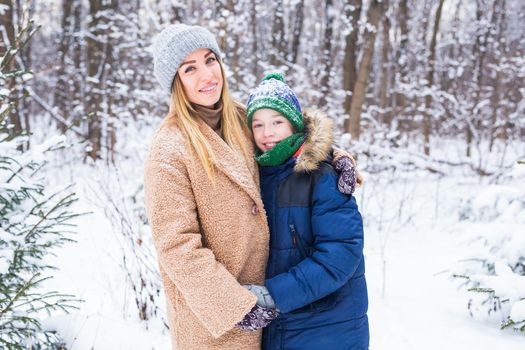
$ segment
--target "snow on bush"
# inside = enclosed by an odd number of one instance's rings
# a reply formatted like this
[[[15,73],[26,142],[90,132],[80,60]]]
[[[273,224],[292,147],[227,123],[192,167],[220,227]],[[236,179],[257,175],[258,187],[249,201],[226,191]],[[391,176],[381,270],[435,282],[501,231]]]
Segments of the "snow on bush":
[[[166,324],[164,310],[164,297],[155,249],[146,216],[143,197],[142,174],[137,169],[143,170],[140,165],[133,163],[132,169],[128,169],[121,163],[121,168],[113,167],[99,170],[97,178],[90,194],[96,205],[100,207],[111,224],[121,249],[119,264],[126,279],[127,286],[133,297],[136,314],[140,320],[147,322],[151,320],[160,320]]]
[[[53,269],[46,261],[46,256],[54,253],[52,249],[72,240],[68,237],[71,230],[70,220],[77,215],[68,209],[76,199],[75,193],[69,193],[67,189],[51,194],[39,176],[43,164],[39,160],[45,157],[44,152],[32,151],[22,152],[17,149],[19,137],[7,142],[6,123],[0,122],[0,308],[0,344],[2,349],[47,348],[61,344],[59,338],[54,332],[42,330],[40,321],[43,312],[66,311],[75,305],[73,296],[42,288],[43,282],[49,278],[49,271]],[[47,146],[41,149],[47,151],[52,148]]]
[[[159,270],[157,256],[145,211],[143,184],[143,165],[149,145],[145,140],[150,140],[160,120],[153,121],[145,117],[131,122],[116,122],[117,138],[118,142],[116,146],[115,165],[100,167],[93,174],[91,185],[87,195],[94,204],[99,207],[113,227],[113,233],[118,242],[120,249],[117,259],[122,272],[126,277],[126,288],[133,300],[132,308],[126,308],[125,319],[137,317],[148,327],[158,323],[167,326],[165,311],[165,298]]]
[[[70,220],[77,215],[68,209],[77,197],[66,188],[59,191],[50,191],[41,174],[48,152],[60,146],[64,139],[49,137],[44,145],[32,145],[29,150],[23,151],[29,138],[23,131],[15,132],[9,122],[16,97],[10,96],[18,88],[16,78],[25,75],[24,70],[8,70],[9,63],[36,31],[31,25],[22,30],[14,43],[0,59],[0,252],[0,349],[45,349],[58,348],[62,346],[59,336],[55,332],[42,329],[41,318],[45,312],[66,311],[75,305],[74,297],[43,288],[43,282],[50,278],[49,271],[53,269],[46,261],[46,257],[53,253],[52,249],[72,240],[68,237],[71,230]]]
[[[517,164],[511,174],[502,179],[505,184],[495,185],[489,185],[481,191],[461,209],[460,218],[465,221],[469,222],[469,255],[461,263],[454,276],[465,280],[463,286],[473,293],[468,305],[469,310],[472,316],[481,316],[485,313],[491,316],[500,317],[501,329],[510,328],[525,333],[525,188],[523,184],[525,180],[525,165]]]

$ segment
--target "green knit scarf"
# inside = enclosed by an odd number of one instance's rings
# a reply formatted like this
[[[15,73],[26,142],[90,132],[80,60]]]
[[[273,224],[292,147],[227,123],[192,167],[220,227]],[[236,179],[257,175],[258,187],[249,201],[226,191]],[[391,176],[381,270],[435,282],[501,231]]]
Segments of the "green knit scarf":
[[[259,150],[257,150],[255,158],[259,165],[264,166],[275,166],[283,164],[286,160],[290,158],[300,147],[304,141],[304,133],[297,133],[292,135],[281,141],[271,149],[263,153]]]

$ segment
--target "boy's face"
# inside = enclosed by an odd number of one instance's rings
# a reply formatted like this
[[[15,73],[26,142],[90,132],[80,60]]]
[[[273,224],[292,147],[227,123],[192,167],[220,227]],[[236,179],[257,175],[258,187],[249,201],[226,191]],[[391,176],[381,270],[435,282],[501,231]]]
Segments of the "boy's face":
[[[257,147],[263,152],[265,152],[273,148],[277,143],[293,134],[293,128],[290,122],[283,115],[276,111],[269,109],[259,109],[254,113],[252,123],[252,130]]]

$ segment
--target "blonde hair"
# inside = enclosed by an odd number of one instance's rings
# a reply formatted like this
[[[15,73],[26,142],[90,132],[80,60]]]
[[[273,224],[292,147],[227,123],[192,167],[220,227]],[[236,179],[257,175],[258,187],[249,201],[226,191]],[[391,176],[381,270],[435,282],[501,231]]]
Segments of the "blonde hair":
[[[214,183],[215,172],[214,165],[216,161],[215,155],[208,140],[201,132],[197,121],[190,112],[195,112],[184,91],[182,83],[178,75],[176,75],[172,89],[171,102],[169,117],[174,119],[181,130],[188,144],[195,152],[198,159],[204,168],[209,179]],[[240,146],[240,152],[246,162],[250,161],[251,155],[247,145],[247,140],[246,136],[250,133],[244,120],[245,109],[243,105],[233,100],[230,96],[224,68],[221,62],[219,61],[223,81],[223,85],[220,98],[223,105],[221,124],[222,134],[225,142],[235,151],[239,152],[235,147]]]

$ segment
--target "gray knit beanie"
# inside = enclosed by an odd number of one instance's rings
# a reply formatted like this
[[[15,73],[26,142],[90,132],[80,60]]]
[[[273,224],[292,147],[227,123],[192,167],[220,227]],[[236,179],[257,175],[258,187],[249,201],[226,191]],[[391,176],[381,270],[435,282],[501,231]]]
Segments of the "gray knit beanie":
[[[170,25],[161,31],[153,40],[152,50],[154,62],[154,74],[163,89],[171,93],[172,84],[178,69],[183,60],[192,52],[201,48],[207,48],[213,51],[219,60],[221,55],[219,47],[214,37],[206,28],[199,26],[191,26],[183,24]]]

